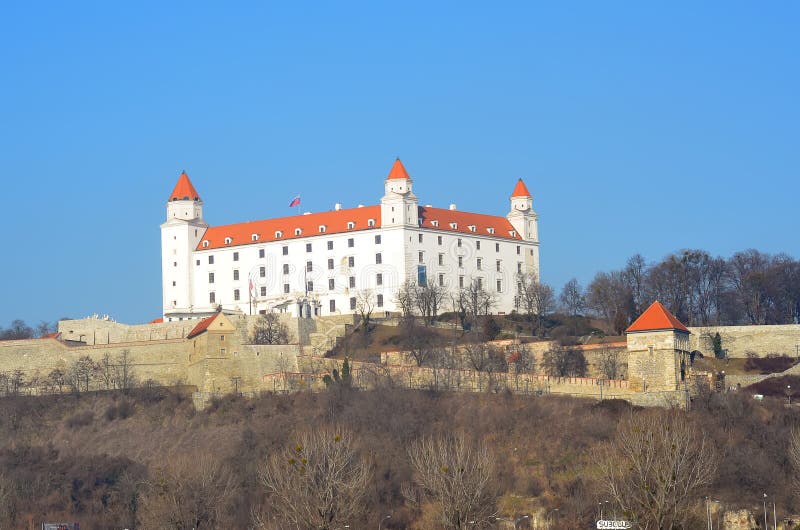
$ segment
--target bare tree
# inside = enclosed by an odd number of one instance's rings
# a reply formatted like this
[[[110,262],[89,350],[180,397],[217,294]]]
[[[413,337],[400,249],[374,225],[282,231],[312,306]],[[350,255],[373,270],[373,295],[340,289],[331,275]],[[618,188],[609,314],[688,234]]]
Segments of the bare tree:
[[[371,475],[369,463],[354,450],[354,436],[350,431],[329,427],[323,427],[300,432],[291,446],[273,455],[259,473],[261,483],[270,495],[277,517],[282,519],[293,528],[331,530],[342,526],[361,516],[364,509],[363,499]]]
[[[4,329],[0,328],[0,340],[10,340],[29,339],[34,337],[35,331],[22,320],[17,319],[13,321],[12,320],[10,328]]]
[[[494,513],[497,496],[491,485],[492,471],[492,461],[486,446],[481,443],[473,444],[462,434],[437,437],[426,437],[412,443],[408,451],[415,481],[421,490],[424,497],[436,502],[440,510],[440,521],[446,529],[465,529],[469,527],[479,527],[488,524],[490,516]]]
[[[543,324],[545,315],[552,312],[555,307],[555,296],[552,288],[548,285],[540,282],[536,274],[531,272],[518,274],[517,279],[517,295],[516,299],[518,308],[522,309],[529,319],[533,324],[533,331],[541,334],[544,330]]]
[[[620,334],[627,327],[635,310],[634,295],[625,280],[625,275],[617,270],[610,273],[602,272],[597,274],[587,288],[587,306],[607,322],[608,329]]]
[[[265,345],[286,344],[290,343],[290,333],[288,327],[280,319],[279,315],[275,313],[267,313],[260,316],[255,324],[251,340],[253,344]]]
[[[98,366],[89,356],[82,356],[74,362],[67,372],[67,381],[74,392],[88,392],[95,377]]]
[[[600,457],[600,466],[607,492],[627,515],[635,520],[639,528],[646,530],[667,530],[685,526],[690,504],[695,501],[703,488],[711,483],[716,472],[717,458],[712,445],[706,438],[701,427],[692,423],[683,412],[675,410],[667,411],[650,411],[637,412],[620,422],[615,440],[606,446]]]
[[[114,384],[117,389],[125,391],[130,389],[136,386],[136,378],[134,372],[129,349],[124,349],[117,357],[113,369],[114,374],[113,377]]]
[[[800,498],[800,428],[795,428],[791,434],[789,444],[789,457],[794,469],[793,482],[793,486],[795,490],[795,494]]]
[[[559,377],[585,377],[587,372],[587,362],[584,353],[580,349],[567,347],[555,344],[543,353],[542,363],[542,367],[548,375]]]
[[[622,371],[622,361],[619,349],[604,347],[598,354],[598,369],[603,376],[608,379],[617,379],[621,377]]]
[[[224,527],[224,513],[229,509],[237,488],[232,476],[221,464],[218,460],[207,454],[186,456],[175,459],[157,473],[155,479],[147,485],[143,493],[139,510],[142,526],[146,528],[179,530],[210,529]]]
[[[407,317],[413,315],[416,307],[416,283],[412,280],[407,280],[399,287],[395,300],[397,307],[399,307],[403,316]]]
[[[362,323],[364,336],[366,336],[370,330],[371,316],[374,310],[376,303],[376,296],[373,289],[363,289],[358,292],[356,296],[356,311],[360,318]]]
[[[437,334],[430,328],[419,325],[414,317],[403,318],[400,326],[401,336],[400,345],[414,360],[419,367],[428,364],[432,359],[434,354],[440,346],[440,342]]]
[[[570,316],[574,317],[580,314],[585,307],[586,303],[582,288],[576,279],[572,277],[564,286],[559,297],[560,304],[564,311]]]
[[[436,318],[446,296],[446,292],[444,288],[429,280],[428,282],[422,285],[417,285],[415,291],[416,306],[426,325],[431,325]]]

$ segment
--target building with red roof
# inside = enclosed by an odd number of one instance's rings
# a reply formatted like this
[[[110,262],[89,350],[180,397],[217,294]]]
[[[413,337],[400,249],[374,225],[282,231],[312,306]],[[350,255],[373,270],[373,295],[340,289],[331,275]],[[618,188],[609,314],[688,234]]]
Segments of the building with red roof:
[[[255,314],[276,311],[302,316],[354,313],[360,299],[370,302],[376,311],[396,311],[395,297],[403,282],[431,283],[451,293],[475,283],[496,298],[495,312],[513,311],[518,273],[539,274],[538,222],[531,195],[521,178],[517,181],[510,198],[509,214],[502,216],[459,211],[454,204],[445,209],[420,204],[413,190],[413,181],[400,159],[396,159],[384,181],[384,194],[378,204],[344,209],[338,203],[332,210],[208,227],[203,218],[203,201],[186,173],[182,172],[167,202],[167,220],[161,225],[163,314],[164,321],[203,318],[219,310],[231,314]]]

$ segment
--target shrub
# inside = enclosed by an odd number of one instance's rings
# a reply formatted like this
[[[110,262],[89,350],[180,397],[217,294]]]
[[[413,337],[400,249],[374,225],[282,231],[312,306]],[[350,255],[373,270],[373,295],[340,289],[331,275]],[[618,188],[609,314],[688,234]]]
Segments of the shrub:
[[[94,414],[90,411],[86,411],[84,412],[80,412],[73,415],[66,420],[66,426],[72,429],[76,429],[78,428],[87,426],[92,424],[94,419]]]

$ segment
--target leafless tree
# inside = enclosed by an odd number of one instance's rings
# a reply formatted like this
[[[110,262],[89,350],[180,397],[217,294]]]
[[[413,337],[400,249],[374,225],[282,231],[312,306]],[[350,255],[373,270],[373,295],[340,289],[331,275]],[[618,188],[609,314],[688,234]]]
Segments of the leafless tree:
[[[288,344],[291,340],[289,329],[280,319],[279,315],[275,313],[267,313],[260,316],[255,324],[251,340],[253,344],[265,345]]]
[[[529,373],[535,371],[536,361],[535,357],[528,344],[520,343],[521,344],[516,344],[511,347],[511,352],[508,357],[507,361],[509,366],[513,366],[514,374]]]
[[[690,505],[713,479],[716,471],[717,457],[712,445],[706,438],[701,427],[692,423],[681,410],[659,411],[650,410],[636,413],[621,421],[614,441],[606,446],[600,457],[600,466],[607,492],[627,516],[635,520],[639,528],[646,530],[666,530],[684,527]]]
[[[401,322],[400,329],[402,336],[399,344],[414,360],[419,367],[431,363],[434,354],[440,346],[440,342],[437,334],[430,328],[419,325],[414,317],[406,317]]]
[[[789,456],[794,470],[793,481],[793,486],[795,490],[795,494],[800,498],[800,428],[795,428],[791,434],[789,444]]]
[[[408,280],[402,284],[398,290],[395,301],[397,306],[399,307],[403,316],[406,317],[413,315],[416,307],[416,283],[412,280]]]
[[[467,313],[474,321],[478,316],[489,315],[497,302],[496,297],[491,293],[485,290],[481,280],[476,278],[459,291],[457,297],[459,298]]]
[[[444,288],[429,280],[425,285],[417,285],[415,290],[416,306],[426,325],[431,325],[436,318],[446,296],[446,292]]]
[[[16,340],[33,338],[36,332],[22,320],[17,319],[12,321],[10,327],[6,329],[0,328],[0,340]]]
[[[136,386],[136,377],[134,371],[129,349],[124,349],[117,357],[113,366],[113,379],[115,387],[120,390],[126,391]]]
[[[542,363],[542,367],[548,375],[559,377],[585,377],[587,372],[587,362],[584,353],[579,349],[554,344],[543,354]]]
[[[366,337],[370,330],[371,316],[374,310],[376,303],[376,296],[373,289],[365,289],[358,291],[356,297],[356,311],[360,318],[363,328],[363,332]]]
[[[517,294],[516,298],[518,308],[522,310],[533,324],[534,331],[542,334],[544,330],[543,323],[545,315],[552,312],[555,307],[555,296],[552,288],[548,285],[539,281],[538,277],[535,273],[530,272],[517,274]]]
[[[97,364],[97,370],[96,377],[102,386],[103,389],[107,390],[111,389],[114,385],[115,374],[114,363],[109,352],[105,352],[103,356]]]
[[[147,484],[142,495],[139,511],[142,526],[146,528],[178,530],[211,529],[222,527],[224,514],[229,508],[237,489],[236,484],[228,470],[223,467],[218,460],[209,454],[184,456],[173,460],[157,473],[154,480]]]
[[[560,305],[567,314],[574,317],[580,314],[585,306],[585,297],[582,289],[576,278],[571,278],[564,286],[559,297]]]
[[[620,333],[627,327],[634,312],[634,301],[633,294],[626,282],[623,273],[616,271],[609,273],[602,272],[597,274],[587,288],[587,306],[606,321],[608,328],[616,333]]]
[[[351,522],[362,515],[364,507],[362,500],[371,476],[371,471],[369,463],[357,453],[354,447],[354,435],[349,431],[328,426],[300,432],[291,446],[273,455],[259,473],[261,483],[269,494],[278,517],[293,528],[308,529],[333,530]]]
[[[619,349],[604,347],[598,354],[598,368],[603,377],[610,379],[617,379],[621,377],[622,373],[622,361],[620,351]]]
[[[490,516],[494,513],[497,496],[492,486],[492,461],[486,446],[481,443],[472,443],[462,434],[437,437],[426,437],[414,442],[408,450],[415,481],[425,498],[437,503],[440,510],[440,521],[446,529],[465,529],[471,526],[480,527],[488,523]]]
[[[98,367],[96,363],[88,356],[82,356],[73,363],[69,368],[66,375],[68,383],[74,392],[88,392],[90,389],[95,378]]]

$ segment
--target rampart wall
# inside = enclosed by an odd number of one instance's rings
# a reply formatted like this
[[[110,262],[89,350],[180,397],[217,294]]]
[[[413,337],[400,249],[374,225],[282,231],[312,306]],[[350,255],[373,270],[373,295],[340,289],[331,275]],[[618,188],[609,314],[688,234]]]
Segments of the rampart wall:
[[[690,327],[690,350],[698,350],[709,357],[714,355],[712,340],[717,331],[722,339],[722,348],[726,350],[730,358],[744,358],[751,352],[759,357],[763,357],[769,354],[783,354],[794,357],[800,355],[800,323],[791,325],[735,326],[699,327]]]

